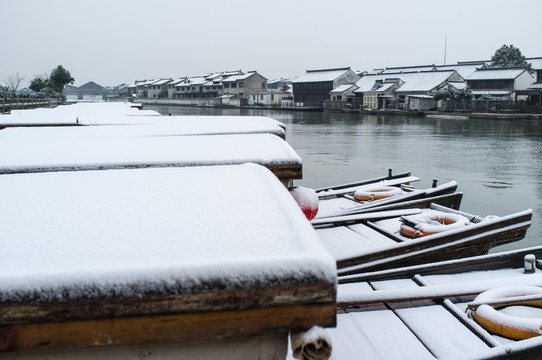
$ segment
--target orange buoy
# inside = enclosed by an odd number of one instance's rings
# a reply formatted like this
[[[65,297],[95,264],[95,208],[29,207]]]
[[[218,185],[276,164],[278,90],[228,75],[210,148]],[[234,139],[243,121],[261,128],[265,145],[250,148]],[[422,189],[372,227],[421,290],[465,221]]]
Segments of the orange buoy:
[[[366,187],[356,190],[354,194],[354,198],[359,201],[370,201],[382,199],[402,194],[404,192],[401,188],[390,186],[375,186],[371,187]]]
[[[469,316],[475,320],[478,324],[491,333],[515,340],[522,340],[541,335],[542,333],[542,318],[534,317],[522,317],[506,314],[497,310],[509,306],[506,301],[517,297],[526,297],[537,298],[538,300],[515,301],[514,305],[542,308],[542,288],[534,286],[513,286],[490,289],[478,295],[473,302],[476,307],[474,310],[468,310]],[[471,308],[473,304],[467,304]]]
[[[293,197],[305,215],[308,220],[311,220],[317,215],[319,207],[319,201],[316,192],[312,189],[299,186],[288,190]]]

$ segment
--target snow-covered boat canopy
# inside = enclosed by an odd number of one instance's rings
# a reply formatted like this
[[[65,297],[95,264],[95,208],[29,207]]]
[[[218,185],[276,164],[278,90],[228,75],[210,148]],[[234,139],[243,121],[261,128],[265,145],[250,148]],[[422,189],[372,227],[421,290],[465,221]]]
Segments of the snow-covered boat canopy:
[[[72,105],[58,107],[53,109],[43,108],[28,110],[16,110],[8,114],[0,114],[0,127],[33,126],[90,125],[159,125],[165,127],[149,131],[153,132],[162,131],[172,135],[198,135],[268,133],[277,135],[285,138],[285,124],[270,118],[259,116],[162,116],[153,110],[138,110],[139,104],[114,102],[112,103],[77,103]]]
[[[141,297],[152,295],[190,294],[211,291],[320,283],[329,285],[327,300],[333,302],[336,279],[335,261],[329,254],[289,193],[268,170],[257,164],[230,166],[131,170],[66,172],[4,175],[0,176],[0,230],[3,250],[0,254],[0,302],[53,301],[68,301],[78,299],[118,297]]]
[[[179,167],[240,164],[250,162],[268,167],[281,179],[301,178],[302,159],[289,144],[278,136],[267,134],[231,135],[175,136],[175,132],[168,133],[165,129],[154,127],[128,127],[124,129],[117,127],[84,127],[68,128],[41,127],[37,128],[12,128],[3,130],[0,145],[0,174],[38,172],[159,167]]]

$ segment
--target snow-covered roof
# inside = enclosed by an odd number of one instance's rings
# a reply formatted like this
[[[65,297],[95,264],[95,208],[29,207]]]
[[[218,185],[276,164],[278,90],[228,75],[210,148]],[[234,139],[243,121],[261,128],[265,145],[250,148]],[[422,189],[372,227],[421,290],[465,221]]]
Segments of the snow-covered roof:
[[[151,79],[153,80],[149,80],[135,84],[138,86],[144,86],[151,85],[160,80],[158,79]]]
[[[240,164],[250,162],[269,167],[285,166],[300,169],[302,162],[300,157],[288,143],[279,137],[272,134],[180,136],[125,136],[114,133],[107,137],[95,132],[78,131],[77,136],[65,136],[70,132],[57,132],[55,128],[18,128],[4,129],[0,146],[0,174],[11,173],[99,169],[113,169],[151,167],[180,167]]]
[[[429,71],[436,70],[435,65],[422,65],[420,66],[416,66],[394,67],[387,67],[383,72],[382,70],[381,74],[393,74],[405,72],[410,72]]]
[[[445,83],[450,77],[456,73],[455,71],[432,71],[428,72],[424,72],[410,73],[398,74],[397,76],[404,82],[399,89],[396,90],[397,93],[418,92],[427,92],[432,90]],[[391,74],[388,74],[389,77]]]
[[[528,89],[542,89],[542,82],[537,82],[532,84],[531,84]]]
[[[161,79],[153,83],[152,85],[162,85],[167,84],[173,81],[170,77],[169,79]]]
[[[229,77],[222,80],[222,82],[234,82],[242,80],[246,80],[249,77],[255,74],[253,73],[245,73],[247,74],[243,74],[233,75]]]
[[[206,291],[315,283],[336,283],[336,264],[287,190],[266,168],[252,164],[234,166],[47,173],[8,175],[0,175],[0,236],[3,242],[0,257],[0,301],[58,301],[78,299],[195,293]]]
[[[208,82],[208,81],[205,77],[199,76],[197,77],[192,77],[188,78],[188,84],[191,85],[202,85]]]
[[[450,78],[457,72],[450,70],[452,71],[433,71],[421,72],[399,73],[391,73],[371,75],[366,75],[355,83],[360,88],[354,92],[358,93],[362,93],[371,91],[377,81],[382,81],[384,84],[375,91],[382,92],[388,89],[400,80],[404,83],[395,91],[399,93],[414,92],[427,92],[432,90],[446,82]]]
[[[484,67],[484,63],[470,63],[464,64],[458,63],[460,64],[445,65],[441,65],[437,66],[438,71],[439,70],[454,70],[464,79],[472,75],[476,70],[476,69]]]
[[[292,81],[289,79],[279,78],[281,79],[276,79],[268,80],[267,83],[269,85],[276,83],[284,83],[282,82],[287,83]]]
[[[457,90],[462,90],[466,88],[466,83],[464,82],[450,82],[447,84]]]
[[[511,91],[501,90],[472,90],[472,94],[475,95],[484,95],[503,96],[510,95],[511,93]]]
[[[170,85],[177,85],[186,81],[188,79],[184,77],[181,77],[183,78],[179,78],[174,80],[173,79]]]
[[[346,85],[341,85],[331,91],[331,93],[342,93],[349,90],[353,88],[357,88],[356,84],[344,84]]]
[[[465,79],[466,81],[473,80],[511,80],[515,79],[521,75],[526,70],[522,68],[486,68],[482,69],[477,69],[472,75]]]
[[[352,70],[348,68],[341,68],[339,69],[313,70],[308,70],[305,74],[298,77],[292,80],[292,83],[312,82],[316,82],[333,81],[347,73]]]

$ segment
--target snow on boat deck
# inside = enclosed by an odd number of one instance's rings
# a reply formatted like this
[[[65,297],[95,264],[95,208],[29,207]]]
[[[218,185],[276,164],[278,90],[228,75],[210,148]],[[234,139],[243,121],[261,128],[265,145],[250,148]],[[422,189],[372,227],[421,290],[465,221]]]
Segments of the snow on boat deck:
[[[49,128],[18,128],[0,130],[0,174],[32,172],[145,167],[170,167],[222,165],[240,164],[250,162],[268,167],[283,166],[293,167],[300,172],[302,160],[289,144],[280,138],[272,134],[181,136],[121,136],[114,130],[110,136],[103,136],[104,131],[83,128],[71,129]]]
[[[124,129],[126,135],[143,134],[145,130],[148,135],[198,135],[268,133],[285,137],[285,125],[269,117],[253,116],[161,116],[158,112],[147,110],[140,110],[131,107],[132,103],[78,103],[51,109],[18,110],[6,115],[0,115],[0,127],[34,126],[89,125],[160,125],[154,128],[136,127],[132,129]],[[98,131],[108,132],[112,130],[103,129]]]
[[[131,104],[117,103],[80,103],[51,109],[23,110],[0,116],[0,126],[14,127],[0,130],[0,173],[7,173],[130,168],[199,166],[237,164],[252,162],[269,167],[283,167],[282,171],[288,175],[275,173],[284,180],[301,177],[301,157],[281,138],[285,138],[284,124],[266,117],[218,116],[163,116],[153,111],[134,109]],[[58,126],[77,124],[91,124],[103,126]]]
[[[237,166],[19,174],[0,176],[0,235],[3,250],[0,254],[0,301],[5,302],[16,301],[53,300],[116,296],[140,296],[150,293],[188,293],[198,291],[313,282],[336,283],[336,263],[321,244],[316,234],[284,187],[267,169],[257,165],[246,164]]]
[[[326,329],[333,342],[333,353],[331,359],[451,359],[488,359],[509,353],[542,346],[541,337],[518,342],[487,333],[476,325],[465,313],[467,302],[472,301],[476,294],[495,287],[525,285],[542,286],[542,271],[537,270],[534,274],[525,274],[523,268],[503,268],[496,270],[487,270],[416,276],[425,286],[415,282],[413,278],[403,277],[393,280],[379,280],[340,284],[338,288],[338,302],[356,300],[366,303],[357,307],[347,308],[337,316],[337,327]],[[527,309],[521,308],[521,317],[538,317],[541,309],[533,308]],[[468,328],[465,323],[471,324],[484,334],[494,344],[491,346],[477,334]],[[419,299],[431,299],[431,295],[439,299],[448,297],[453,300],[437,301]],[[446,269],[446,265],[454,262],[442,263],[442,268]],[[287,360],[294,360],[290,351]]]

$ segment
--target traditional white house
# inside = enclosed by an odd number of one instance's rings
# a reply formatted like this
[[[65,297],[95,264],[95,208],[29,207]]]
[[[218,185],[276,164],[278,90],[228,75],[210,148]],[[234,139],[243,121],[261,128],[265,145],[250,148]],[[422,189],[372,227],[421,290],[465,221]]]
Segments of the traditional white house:
[[[413,110],[428,110],[436,107],[437,104],[433,97],[439,89],[443,88],[449,83],[463,82],[464,80],[455,70],[441,71],[433,71],[397,74],[397,75],[404,83],[395,91],[397,98],[397,104],[398,108]]]
[[[356,106],[360,106],[364,109],[369,110],[374,110],[387,108],[391,106],[394,107],[396,97],[394,92],[400,85],[402,83],[400,79],[393,76],[388,78],[387,75],[366,75],[359,80],[355,85],[359,88],[354,91],[356,102]]]
[[[168,84],[172,82],[174,80],[170,78],[163,78],[165,79],[160,79],[151,84],[146,85],[148,89],[147,90],[147,98],[153,99],[161,97],[167,97],[168,95]]]
[[[150,79],[152,80],[147,80],[139,82],[136,85],[136,97],[139,98],[148,98],[148,94],[149,86],[154,83],[158,81],[160,79]]]
[[[168,96],[168,98],[175,98],[176,96],[176,87],[180,84],[184,83],[185,82],[187,78],[186,77],[182,77],[171,81],[167,86]]]
[[[465,79],[475,98],[486,97],[497,98],[509,100],[516,100],[516,91],[526,90],[535,80],[533,76],[524,68],[478,68],[472,75]]]
[[[223,94],[228,94],[246,98],[253,94],[266,94],[266,89],[267,79],[255,71],[250,71],[245,74],[232,75],[222,80],[223,90]]]

